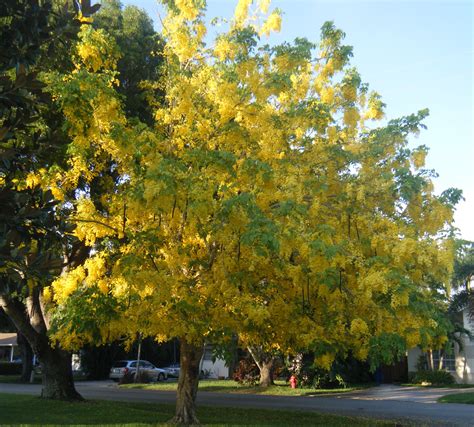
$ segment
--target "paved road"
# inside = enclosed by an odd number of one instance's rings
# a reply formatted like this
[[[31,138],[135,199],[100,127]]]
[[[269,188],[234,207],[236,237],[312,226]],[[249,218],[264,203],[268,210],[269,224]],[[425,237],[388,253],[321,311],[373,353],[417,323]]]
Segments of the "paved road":
[[[343,415],[360,416],[377,418],[394,419],[403,422],[414,421],[422,425],[435,426],[474,426],[474,406],[459,404],[439,404],[435,403],[438,397],[446,394],[472,391],[472,389],[420,389],[408,387],[383,386],[335,396],[303,396],[295,397],[234,394],[204,392],[198,393],[198,405],[208,406],[245,407],[276,409],[293,409],[331,413]],[[124,401],[136,401],[156,403],[175,403],[175,392],[126,389],[120,389],[113,383],[105,381],[103,382],[77,382],[77,389],[85,398]],[[40,394],[40,385],[0,384],[0,393]]]

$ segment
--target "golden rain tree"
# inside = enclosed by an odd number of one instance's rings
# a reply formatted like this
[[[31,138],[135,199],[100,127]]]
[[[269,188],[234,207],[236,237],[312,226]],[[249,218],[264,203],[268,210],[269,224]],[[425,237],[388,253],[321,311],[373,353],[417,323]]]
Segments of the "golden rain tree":
[[[165,91],[165,103],[156,103],[154,127],[126,119],[115,86],[115,55],[104,32],[84,28],[73,74],[52,78],[51,88],[68,122],[70,169],[50,175],[52,190],[65,197],[80,182],[110,176],[97,204],[86,190],[74,202],[75,235],[94,248],[93,255],[84,265],[62,275],[49,290],[49,298],[58,305],[56,338],[69,348],[139,332],[163,341],[178,336],[181,344],[181,366],[175,422],[197,423],[194,410],[203,342],[224,342],[237,333],[243,345],[290,353],[306,349],[314,349],[320,366],[329,368],[336,354],[352,351],[359,359],[384,360],[407,346],[426,345],[439,336],[429,300],[432,280],[443,281],[449,276],[452,258],[450,241],[444,237],[453,215],[449,195],[435,196],[429,174],[423,167],[426,148],[408,149],[407,138],[421,129],[425,111],[377,126],[384,113],[379,94],[371,92],[348,62],[353,50],[342,43],[345,34],[330,23],[324,24],[318,45],[303,39],[274,46],[262,45],[259,40],[280,29],[280,10],[269,10],[269,1],[240,0],[226,32],[219,33],[212,44],[206,43],[205,1],[169,0],[162,30],[165,39],[163,80],[149,86]]]

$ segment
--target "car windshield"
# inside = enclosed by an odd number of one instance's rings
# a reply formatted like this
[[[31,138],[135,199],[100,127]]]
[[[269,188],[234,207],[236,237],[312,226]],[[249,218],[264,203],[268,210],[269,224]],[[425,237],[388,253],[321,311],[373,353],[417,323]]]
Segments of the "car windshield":
[[[115,368],[119,368],[126,367],[127,365],[127,361],[117,361],[119,362],[114,362],[113,367]]]

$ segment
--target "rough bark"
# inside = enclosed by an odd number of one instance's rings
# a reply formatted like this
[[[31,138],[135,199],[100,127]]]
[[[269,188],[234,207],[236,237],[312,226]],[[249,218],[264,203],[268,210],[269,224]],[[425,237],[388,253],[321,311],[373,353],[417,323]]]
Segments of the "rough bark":
[[[200,424],[196,414],[196,407],[195,403],[199,380],[200,368],[200,363],[203,353],[203,346],[197,346],[188,342],[184,339],[180,339],[180,371],[178,383],[176,409],[175,417],[169,422],[173,424],[182,424],[187,425]]]
[[[38,354],[42,373],[42,388],[41,397],[49,399],[64,400],[83,400],[82,396],[75,389],[72,372],[71,354],[58,348],[53,348],[49,346],[41,350],[41,354]]]
[[[21,381],[26,383],[30,381],[31,374],[33,369],[33,352],[31,346],[21,332],[17,332],[17,341],[20,352],[22,363],[22,371],[20,379]]]
[[[12,299],[5,295],[0,295],[0,305],[12,321],[16,327],[23,335],[26,339],[39,360],[42,372],[43,386],[41,396],[49,399],[72,400],[83,400],[81,395],[75,389],[72,374],[71,355],[63,350],[56,346],[52,346],[47,335],[46,324],[43,317],[41,308],[39,305],[39,298],[32,298],[27,305],[17,299]]]
[[[260,384],[258,384],[262,387],[269,387],[269,386],[274,384],[273,379],[273,370],[274,360],[275,359],[271,358],[267,361],[263,361],[261,364],[260,371]]]
[[[267,387],[274,384],[273,377],[273,371],[275,359],[271,353],[265,351],[260,347],[252,346],[248,347],[249,352],[254,360],[260,372],[260,380],[259,385],[262,387]]]

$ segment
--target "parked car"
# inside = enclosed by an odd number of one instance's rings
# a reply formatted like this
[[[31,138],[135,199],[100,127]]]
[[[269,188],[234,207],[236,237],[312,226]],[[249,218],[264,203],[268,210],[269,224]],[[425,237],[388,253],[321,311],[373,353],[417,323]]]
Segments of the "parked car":
[[[178,364],[173,364],[168,366],[163,368],[163,369],[167,371],[169,377],[179,377],[180,369],[180,365]]]
[[[110,378],[115,381],[118,381],[128,374],[134,376],[137,370],[137,360],[122,360],[114,362],[110,372]],[[156,367],[151,363],[145,360],[140,360],[140,367],[139,371],[142,373],[146,373],[152,381],[163,381],[168,378],[168,374],[166,370]]]

